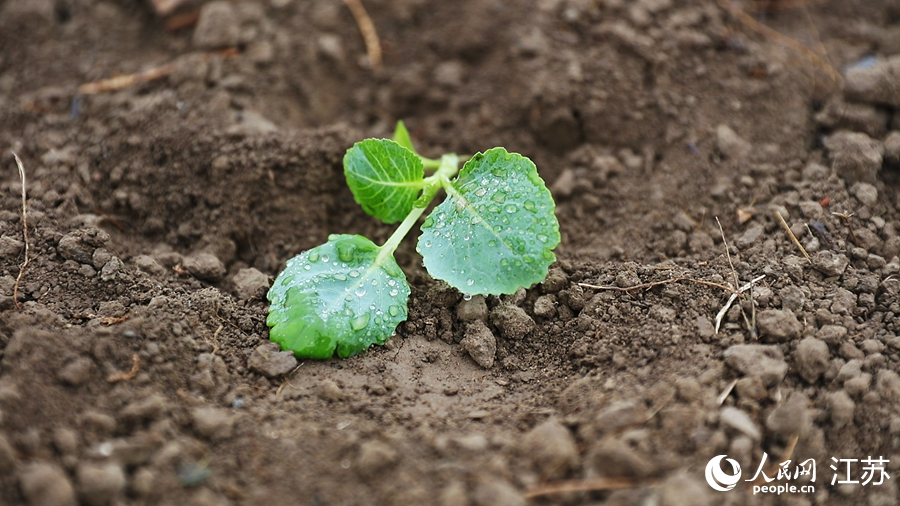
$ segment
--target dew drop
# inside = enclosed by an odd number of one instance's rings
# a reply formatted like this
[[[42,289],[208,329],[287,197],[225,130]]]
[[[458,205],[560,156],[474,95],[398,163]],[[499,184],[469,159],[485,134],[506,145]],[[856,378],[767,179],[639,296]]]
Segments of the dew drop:
[[[321,257],[323,262],[328,262],[330,258],[329,257],[328,255],[323,254]]]
[[[350,277],[351,277],[355,278],[360,276],[360,272],[356,270],[353,270],[348,273]]]
[[[505,207],[505,211],[508,213],[515,213],[517,209],[515,205],[510,204],[506,206]]]
[[[358,296],[361,297],[365,295],[366,293],[366,291],[364,287],[361,286],[357,288],[354,293]]]
[[[334,275],[334,279],[341,281],[345,281],[347,280],[347,276],[343,274],[339,273]]]
[[[502,192],[498,191],[492,196],[492,200],[499,203],[503,203],[505,202],[506,194]]]
[[[547,235],[541,234],[536,235],[537,239],[543,243],[546,243],[548,239]]]
[[[534,202],[530,200],[526,200],[524,203],[524,208],[529,211],[531,212],[535,212],[536,208],[536,206]]]
[[[313,251],[311,253],[310,251],[308,258],[310,262],[317,262],[319,258],[319,254],[317,252]]]
[[[428,240],[425,240],[423,244],[424,247],[429,248],[432,246],[432,241]]]
[[[466,284],[469,286],[475,285],[474,284],[474,279],[470,278],[466,280]]]
[[[502,260],[501,258],[500,264],[503,266],[507,266],[509,263],[508,259],[504,258]]]
[[[491,247],[496,247],[498,244],[496,240],[491,239],[491,240],[488,241],[488,245]]]
[[[390,296],[397,296],[399,292],[397,289],[391,289],[389,292]]]
[[[465,294],[464,293],[463,298],[465,301],[469,301],[474,297],[470,294]]]
[[[364,313],[350,320],[350,324],[352,329],[357,331],[365,328],[368,323],[370,317],[368,313]]]
[[[479,189],[475,191],[475,195],[479,197],[481,197],[485,195],[487,191],[485,188],[479,188]],[[487,182],[485,181],[486,182],[482,184],[484,184]]]
[[[391,305],[388,310],[389,314],[393,317],[395,317],[399,315],[400,311],[400,307],[396,305]]]
[[[483,221],[482,217],[477,215],[471,220],[471,224],[474,225],[475,225]]]
[[[311,268],[312,267],[308,264],[306,264],[302,267],[306,270],[310,270]]]

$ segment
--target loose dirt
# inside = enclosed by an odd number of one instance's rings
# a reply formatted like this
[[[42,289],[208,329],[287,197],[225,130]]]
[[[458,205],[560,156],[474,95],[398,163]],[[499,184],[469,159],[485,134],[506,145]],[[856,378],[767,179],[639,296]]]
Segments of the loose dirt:
[[[204,6],[197,23],[171,32],[149,2],[133,0],[0,0],[0,311],[0,504],[85,505],[336,505],[711,504],[897,505],[900,470],[900,176],[900,10],[894,1],[743,2],[744,19],[712,0],[365,1],[383,48],[383,67],[371,69],[356,21],[344,3],[331,0],[218,2]],[[358,139],[389,134],[402,118],[425,156],[502,147],[532,157],[554,195],[563,239],[547,281],[509,297],[464,297],[426,275],[410,237],[396,254],[412,286],[409,317],[387,344],[346,360],[296,361],[268,345],[265,292],[288,258],[325,241],[329,233],[360,233],[382,243],[392,231],[358,209],[343,181],[341,156]],[[706,482],[707,462],[722,454],[738,463],[743,474],[735,489],[719,493]],[[24,257],[21,187],[12,152],[21,156],[27,175],[30,260],[14,300],[14,284]],[[815,490],[753,495],[766,477],[777,478],[782,460],[791,477],[777,482]],[[146,71],[151,79],[107,92],[79,85]],[[821,62],[757,31],[768,27],[822,54]],[[717,319],[735,286],[759,279]],[[795,471],[812,458],[816,480]],[[778,220],[779,213],[805,250],[798,248]]]

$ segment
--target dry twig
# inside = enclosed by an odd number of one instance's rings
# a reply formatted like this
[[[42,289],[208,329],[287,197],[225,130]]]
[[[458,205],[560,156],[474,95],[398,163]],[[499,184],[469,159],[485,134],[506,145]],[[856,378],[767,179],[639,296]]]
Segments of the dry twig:
[[[380,70],[382,63],[382,50],[380,40],[375,27],[365,8],[360,0],[344,0],[344,2],[350,10],[354,18],[363,37],[369,61],[373,69]]]
[[[170,64],[172,63],[153,68],[143,72],[123,75],[107,79],[104,79],[80,85],[78,89],[79,94],[90,95],[119,90],[141,83],[156,80],[171,74],[176,69],[175,64]]]
[[[113,383],[121,381],[128,381],[132,379],[136,376],[140,369],[140,360],[138,354],[132,354],[132,362],[133,362],[131,370],[127,372],[118,372],[111,375],[106,378],[109,383]]]
[[[631,488],[636,488],[640,486],[655,486],[657,483],[651,480],[642,480],[627,478],[595,478],[597,479],[565,481],[547,484],[532,488],[525,493],[525,498],[530,499],[532,498],[565,493],[607,491]]]
[[[807,261],[811,263],[811,258],[805,249],[801,244],[784,219],[779,211],[775,211],[775,214],[779,220],[782,226],[787,233],[790,238],[795,245],[801,252],[807,260]]]
[[[17,154],[13,152],[13,155],[17,164],[19,174],[21,181],[22,207],[23,239],[24,237],[24,261],[20,268],[19,272],[14,285],[13,299],[16,310],[20,309],[18,298],[18,290],[25,271],[30,261],[29,252],[30,254],[28,236],[27,211],[26,188],[26,177],[23,165]]]

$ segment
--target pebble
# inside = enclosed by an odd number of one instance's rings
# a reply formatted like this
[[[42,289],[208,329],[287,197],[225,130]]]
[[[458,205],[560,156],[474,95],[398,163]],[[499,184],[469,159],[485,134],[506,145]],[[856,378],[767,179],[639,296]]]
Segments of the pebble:
[[[882,369],[876,373],[875,389],[884,399],[895,400],[900,399],[900,376],[895,371],[888,369]]]
[[[733,130],[728,126],[724,124],[720,124],[716,129],[716,146],[719,152],[727,158],[734,160],[740,160],[746,157],[750,152],[752,148],[751,144],[742,138]]]
[[[660,490],[659,495],[661,506],[711,506],[714,502],[711,496],[710,487],[696,476],[684,472],[680,472],[672,475],[664,482]]]
[[[399,454],[392,448],[384,442],[376,440],[370,440],[361,444],[357,461],[357,472],[362,476],[366,478],[372,478],[378,476],[384,470],[396,462],[399,458]]]
[[[826,401],[828,408],[828,412],[833,423],[836,429],[842,428],[852,422],[854,417],[855,404],[847,392],[842,390],[826,394]]]
[[[120,417],[130,422],[138,422],[155,420],[161,417],[168,409],[168,404],[165,398],[157,394],[152,394],[147,397],[133,402],[129,404],[120,411]]]
[[[822,250],[813,254],[811,258],[813,268],[825,275],[829,277],[839,276],[843,274],[850,262],[849,258],[846,255],[829,250]]]
[[[533,310],[535,315],[546,318],[551,318],[556,315],[556,304],[557,304],[555,295],[550,294],[541,296],[535,301]]]
[[[193,45],[199,49],[214,49],[238,45],[240,34],[240,27],[238,18],[230,2],[225,0],[218,0],[204,4],[201,10],[193,36]]]
[[[85,383],[90,379],[90,375],[94,365],[93,361],[86,357],[79,357],[59,369],[57,373],[57,377],[62,383],[73,386],[79,386]]]
[[[739,409],[734,407],[726,407],[720,414],[720,420],[721,424],[737,431],[749,437],[755,441],[760,441],[762,436],[760,429],[754,421],[746,413]]]
[[[560,479],[577,466],[579,461],[579,453],[575,439],[571,432],[555,418],[551,418],[533,429],[524,437],[522,450],[538,471],[543,479]]]
[[[803,324],[799,322],[794,314],[791,310],[766,309],[757,313],[757,323],[761,337],[768,337],[777,342],[784,342],[799,338],[803,330]]]
[[[252,353],[248,361],[248,365],[251,370],[270,378],[276,378],[288,373],[296,367],[298,363],[293,353],[289,351],[282,351],[279,345],[272,342],[268,342],[257,347]]]
[[[483,295],[475,295],[469,300],[462,299],[457,305],[456,310],[457,318],[464,322],[469,322],[479,320],[486,322],[488,318],[488,311],[486,302]]]
[[[118,257],[114,256],[105,264],[104,264],[100,271],[101,280],[105,281],[109,281],[115,278],[118,272],[124,268],[124,263]]]
[[[82,462],[77,468],[76,473],[79,495],[82,502],[90,506],[106,506],[122,494],[126,484],[125,474],[121,466],[114,462],[95,463],[91,462]]]
[[[812,415],[808,407],[809,403],[808,397],[800,392],[792,392],[787,398],[785,402],[774,409],[766,419],[766,427],[768,431],[785,439],[786,439],[797,433],[802,439],[807,436],[812,428]]]
[[[730,346],[724,353],[725,362],[734,369],[747,376],[757,376],[769,387],[776,385],[782,381],[787,371],[788,367],[782,352],[778,346],[772,345],[742,344]]]
[[[215,282],[220,280],[226,275],[226,269],[224,265],[218,257],[208,252],[198,252],[185,257],[183,261],[183,267],[192,275],[198,279],[211,282]]]
[[[77,261],[82,264],[93,264],[92,258],[94,251],[97,247],[102,247],[109,243],[110,239],[109,235],[103,230],[95,228],[88,228],[73,231],[67,234],[60,239],[57,245],[57,251],[64,259]]]
[[[759,241],[765,232],[765,229],[761,223],[753,223],[748,228],[736,241],[736,244],[739,248],[744,249],[749,248]]]
[[[163,275],[167,270],[159,264],[154,258],[148,255],[138,255],[132,260],[136,268],[148,274],[155,275]]]
[[[880,142],[871,138],[866,134],[857,132],[839,131],[827,137],[824,141],[824,146],[828,150],[829,158],[837,175],[851,184],[858,182],[875,183],[878,172],[882,166],[883,152],[883,147]]]
[[[522,308],[513,305],[503,304],[494,309],[491,313],[491,321],[499,329],[502,336],[507,339],[516,340],[520,339],[529,333],[535,328],[535,324],[533,320]]]
[[[863,182],[855,184],[851,189],[851,193],[863,204],[871,207],[877,203],[878,197],[878,190],[874,185]]]
[[[527,502],[523,495],[510,484],[500,479],[491,479],[493,480],[480,482],[475,488],[472,497],[473,502],[475,506],[526,506]]]
[[[330,379],[323,379],[318,385],[317,394],[320,399],[331,402],[337,402],[341,401],[346,397],[344,392],[337,383]]]
[[[843,341],[849,332],[845,327],[837,325],[823,325],[816,334],[816,338],[817,338],[828,344],[835,344]]]
[[[223,409],[211,407],[200,407],[192,410],[191,413],[194,431],[200,436],[210,440],[221,440],[229,438],[231,436],[234,423],[234,419]]]
[[[654,473],[656,469],[653,460],[640,456],[629,444],[617,439],[609,439],[601,442],[588,452],[585,458],[586,479],[601,478],[629,478],[638,479],[647,477]]]
[[[494,362],[497,347],[496,344],[496,338],[484,322],[480,320],[474,320],[467,324],[465,336],[460,343],[462,347],[472,358],[477,363],[482,367],[487,369],[491,368]]]
[[[828,364],[830,359],[830,353],[826,342],[815,337],[808,337],[800,341],[794,354],[795,362],[795,367],[802,378],[809,383],[815,383],[828,368]]]
[[[900,106],[900,55],[896,55],[889,58],[878,60],[874,65],[866,67],[862,66],[853,67],[847,71],[844,83],[844,92],[848,98],[862,102]]]
[[[257,269],[251,268],[240,269],[234,277],[235,292],[240,300],[262,299],[268,290],[269,286],[268,276]]]
[[[67,475],[62,469],[55,465],[43,463],[34,463],[25,468],[20,477],[20,485],[21,491],[27,503],[31,506],[76,506],[76,501],[75,491]]]

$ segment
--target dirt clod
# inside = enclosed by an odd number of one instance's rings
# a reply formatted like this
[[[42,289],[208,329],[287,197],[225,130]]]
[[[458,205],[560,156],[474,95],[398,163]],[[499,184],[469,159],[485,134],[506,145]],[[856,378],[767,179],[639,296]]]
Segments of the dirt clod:
[[[82,502],[90,506],[105,506],[113,502],[125,490],[126,480],[123,468],[115,462],[94,463],[88,462],[82,462],[76,470],[78,494]]]
[[[486,369],[491,368],[494,362],[497,347],[495,336],[483,321],[479,320],[474,320],[467,324],[465,336],[460,344],[463,348],[472,358],[477,363],[482,367]]]
[[[526,434],[522,444],[523,453],[532,463],[544,479],[558,479],[566,475],[569,470],[575,468],[579,461],[579,455],[575,440],[571,432],[556,419],[550,419],[536,427]]]
[[[199,279],[207,281],[214,282],[221,280],[226,275],[226,267],[218,257],[208,252],[198,252],[184,258],[183,265],[186,270],[192,275]]]
[[[784,342],[798,338],[803,330],[803,324],[799,322],[793,312],[789,309],[781,310],[770,309],[762,311],[757,314],[757,324],[760,332],[760,336],[778,342]]]
[[[782,351],[775,345],[766,345],[745,344],[730,346],[724,353],[726,364],[745,375],[759,377],[765,385],[771,387],[781,382],[787,373],[788,366],[784,359]]]
[[[492,310],[490,314],[491,321],[499,330],[502,336],[507,339],[516,340],[521,339],[535,328],[534,320],[521,308],[514,305],[502,304]]]
[[[815,383],[827,369],[830,356],[829,350],[825,341],[814,337],[808,337],[800,341],[795,352],[795,366],[800,376],[809,383]]]
[[[292,351],[282,351],[276,343],[268,342],[257,347],[250,356],[248,363],[250,369],[269,378],[276,378],[285,375],[296,367],[298,363]]]
[[[25,467],[20,476],[20,486],[25,499],[30,506],[75,506],[77,503],[74,489],[66,473],[60,468],[52,464],[40,463],[35,463]]]

